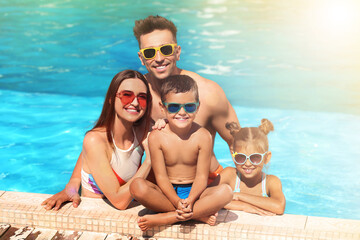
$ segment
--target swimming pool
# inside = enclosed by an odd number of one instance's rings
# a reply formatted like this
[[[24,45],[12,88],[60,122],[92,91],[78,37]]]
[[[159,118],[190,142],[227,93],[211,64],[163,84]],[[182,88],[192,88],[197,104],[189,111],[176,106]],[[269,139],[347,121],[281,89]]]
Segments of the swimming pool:
[[[354,46],[359,37],[359,30],[348,30],[336,39],[336,44],[329,38],[331,47],[324,44],[325,36],[316,35],[302,25],[301,15],[306,19],[305,9],[317,10],[308,1],[295,1],[290,4],[285,1],[268,2],[256,1],[238,3],[237,1],[211,0],[193,3],[189,1],[144,3],[131,1],[108,1],[105,5],[89,0],[86,5],[79,1],[56,2],[52,1],[1,1],[0,6],[0,60],[1,135],[0,140],[0,190],[51,193],[61,190],[69,178],[76,159],[81,149],[82,138],[99,114],[107,87],[114,74],[123,69],[130,68],[146,72],[137,59],[137,43],[131,32],[135,20],[151,14],[157,14],[168,17],[178,25],[179,31],[178,40],[183,49],[179,66],[196,72],[219,83],[223,88],[236,111],[242,126],[257,126],[263,117],[269,118],[275,124],[275,131],[269,135],[273,156],[269,172],[280,177],[287,200],[286,213],[343,218],[360,219],[360,182],[357,177],[360,169],[360,163],[356,159],[359,154],[360,112],[359,81],[360,71],[359,63],[360,49]],[[217,136],[214,152],[224,166],[232,165],[226,144]]]

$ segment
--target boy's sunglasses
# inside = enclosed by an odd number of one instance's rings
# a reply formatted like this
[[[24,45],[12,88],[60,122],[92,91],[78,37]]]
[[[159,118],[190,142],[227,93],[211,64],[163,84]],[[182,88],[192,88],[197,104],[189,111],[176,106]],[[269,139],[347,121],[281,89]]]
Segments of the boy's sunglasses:
[[[125,90],[116,93],[116,97],[118,97],[121,101],[123,105],[127,105],[131,103],[132,103],[135,98],[136,97],[138,102],[141,108],[145,109],[147,105],[147,94],[145,93],[140,93],[136,96],[135,95],[133,91]]]
[[[243,165],[246,163],[247,159],[249,159],[252,165],[258,165],[262,163],[264,155],[268,152],[266,150],[266,152],[262,154],[258,153],[254,153],[248,156],[242,153],[238,153],[236,152],[232,153],[233,160],[234,160],[236,164]]]
[[[188,113],[194,113],[197,109],[199,105],[199,102],[188,103],[184,104],[174,103],[169,103],[163,102],[163,104],[167,109],[168,112],[173,114],[179,112],[181,108],[185,108],[183,109]]]
[[[143,55],[146,60],[147,58],[147,60],[155,58],[156,54],[157,50],[158,51],[164,56],[169,56],[173,54],[174,52],[174,47],[178,45],[176,44],[166,44],[159,47],[152,47],[141,49],[140,50],[140,51]]]

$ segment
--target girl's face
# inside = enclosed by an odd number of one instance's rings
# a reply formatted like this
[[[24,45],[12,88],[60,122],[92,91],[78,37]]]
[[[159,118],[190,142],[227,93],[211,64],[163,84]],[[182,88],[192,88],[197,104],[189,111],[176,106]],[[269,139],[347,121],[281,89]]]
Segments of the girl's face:
[[[263,159],[259,165],[255,165],[250,162],[249,156],[255,153],[263,154],[266,152],[251,144],[242,144],[239,146],[235,146],[234,151],[235,152],[244,154],[248,157],[247,158],[244,164],[241,165],[234,162],[236,167],[237,171],[239,171],[242,177],[249,179],[260,176],[265,163],[266,164],[269,163],[271,157],[271,153],[269,150],[263,157]]]
[[[146,103],[146,98],[147,90],[146,86],[140,79],[134,78],[130,78],[123,81],[119,86],[115,100],[115,111],[118,117],[122,119],[126,120],[130,122],[135,122],[141,118],[145,114],[147,106]]]

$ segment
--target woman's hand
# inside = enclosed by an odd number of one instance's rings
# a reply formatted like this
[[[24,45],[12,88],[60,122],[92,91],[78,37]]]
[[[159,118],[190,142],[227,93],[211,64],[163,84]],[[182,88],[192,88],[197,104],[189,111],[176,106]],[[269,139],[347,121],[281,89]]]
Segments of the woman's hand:
[[[160,130],[164,128],[165,128],[165,127],[168,122],[168,120],[166,119],[158,119],[152,127],[153,131],[155,129]]]
[[[73,206],[75,209],[79,205],[81,201],[80,197],[76,188],[68,184],[62,191],[54,195],[42,202],[42,204],[46,210],[49,210],[53,208],[53,209],[57,211],[63,203],[68,202],[73,202]]]

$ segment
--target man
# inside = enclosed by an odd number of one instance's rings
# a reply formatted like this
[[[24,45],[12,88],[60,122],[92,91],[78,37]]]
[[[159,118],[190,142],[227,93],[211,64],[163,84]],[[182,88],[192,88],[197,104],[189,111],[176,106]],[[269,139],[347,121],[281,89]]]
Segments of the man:
[[[159,119],[164,119],[165,117],[161,112],[159,90],[163,79],[171,75],[188,75],[196,81],[199,89],[199,95],[201,104],[194,122],[207,129],[212,134],[212,145],[214,145],[216,131],[227,142],[230,148],[232,143],[232,136],[225,126],[226,122],[238,122],[237,115],[226,97],[224,92],[218,84],[202,77],[196,73],[181,69],[176,66],[177,61],[180,60],[181,48],[177,43],[176,33],[177,29],[174,23],[160,16],[150,16],[144,19],[135,21],[134,34],[138,41],[140,50],[138,56],[141,62],[148,70],[146,77],[150,85],[150,88],[153,99],[152,118],[154,122]],[[45,209],[49,210],[54,207],[54,210],[58,210],[63,202],[68,201],[72,201],[75,208],[80,202],[80,198],[78,192],[81,180],[81,154],[80,154],[72,175],[65,189],[44,201]],[[222,167],[216,159],[214,152],[212,152],[210,166],[209,183],[212,182],[221,171]]]
[[[138,56],[141,62],[148,70],[146,77],[149,83],[153,99],[152,120],[164,118],[160,110],[160,103],[159,90],[163,79],[171,75],[179,74],[182,75],[187,75],[194,79],[198,85],[200,98],[201,106],[195,120],[195,122],[204,127],[211,133],[214,143],[216,131],[227,142],[230,148],[232,143],[232,136],[225,126],[226,122],[238,122],[236,114],[233,108],[226,97],[224,92],[218,84],[210,80],[206,79],[195,73],[177,67],[176,62],[180,60],[181,48],[177,43],[176,33],[177,31],[176,27],[171,21],[159,16],[150,16],[144,19],[135,21],[134,34],[138,41],[140,50]],[[210,176],[213,180],[222,168],[212,151],[210,170]]]

